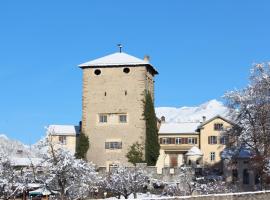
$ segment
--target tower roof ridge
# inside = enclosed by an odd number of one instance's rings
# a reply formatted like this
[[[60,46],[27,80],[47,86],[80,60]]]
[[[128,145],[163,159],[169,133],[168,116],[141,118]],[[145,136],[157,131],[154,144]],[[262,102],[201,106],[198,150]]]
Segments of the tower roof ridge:
[[[98,67],[115,66],[130,66],[145,65],[150,66],[154,71],[156,75],[158,73],[155,69],[149,62],[123,52],[117,52],[112,54],[99,58],[83,63],[78,66],[82,68],[94,67]]]

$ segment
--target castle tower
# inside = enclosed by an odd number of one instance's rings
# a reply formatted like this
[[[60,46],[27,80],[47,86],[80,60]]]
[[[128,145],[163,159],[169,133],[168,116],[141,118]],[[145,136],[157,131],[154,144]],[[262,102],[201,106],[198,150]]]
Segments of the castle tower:
[[[155,69],[149,62],[149,56],[142,60],[127,54],[120,51],[116,53],[94,60],[78,65],[83,71],[83,84],[82,107],[82,132],[89,136],[90,146],[87,155],[87,159],[98,165],[98,167],[106,167],[107,168],[111,165],[131,165],[127,161],[126,155],[130,146],[137,141],[144,145],[146,129],[143,117],[145,91],[149,91],[154,98],[154,76],[159,73]]]

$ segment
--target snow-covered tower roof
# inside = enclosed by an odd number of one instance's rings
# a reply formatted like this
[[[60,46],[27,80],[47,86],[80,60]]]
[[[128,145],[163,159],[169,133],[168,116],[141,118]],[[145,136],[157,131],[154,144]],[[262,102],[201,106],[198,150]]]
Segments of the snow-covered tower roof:
[[[157,70],[151,65],[147,59],[143,60],[125,53],[121,52],[117,52],[103,57],[86,62],[79,65],[80,69],[81,68],[108,67],[127,66],[137,66],[144,65],[148,67],[152,70],[154,74],[158,74]]]

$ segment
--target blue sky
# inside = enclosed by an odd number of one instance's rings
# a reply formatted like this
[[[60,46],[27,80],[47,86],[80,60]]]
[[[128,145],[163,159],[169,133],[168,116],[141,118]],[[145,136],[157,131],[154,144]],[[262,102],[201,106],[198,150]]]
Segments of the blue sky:
[[[101,0],[55,1],[51,0],[43,1],[14,1],[2,0],[0,6],[0,132],[29,144],[36,142],[44,133],[44,126],[51,124],[77,124],[81,118],[81,70],[76,66],[83,62],[109,54],[117,51],[116,44],[122,43],[126,53],[142,58],[145,54],[150,55],[152,64],[157,68],[160,74],[156,78],[156,106],[188,106],[197,105],[214,98],[220,100],[224,92],[236,88],[241,88],[247,84],[250,66],[256,62],[270,61],[270,38],[269,13],[270,1],[232,0],[211,1],[177,0],[163,1],[151,0],[145,1],[141,0],[133,1],[120,0],[110,1]]]

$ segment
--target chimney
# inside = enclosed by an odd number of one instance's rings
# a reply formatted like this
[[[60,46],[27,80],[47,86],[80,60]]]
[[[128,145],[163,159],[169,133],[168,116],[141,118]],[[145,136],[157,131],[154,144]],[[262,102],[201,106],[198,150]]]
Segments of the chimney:
[[[150,61],[150,56],[149,55],[145,55],[144,57],[144,61],[145,61],[149,63]]]
[[[206,120],[206,116],[203,116],[202,118],[204,123]]]
[[[162,116],[161,119],[161,123],[165,123],[165,116]]]

